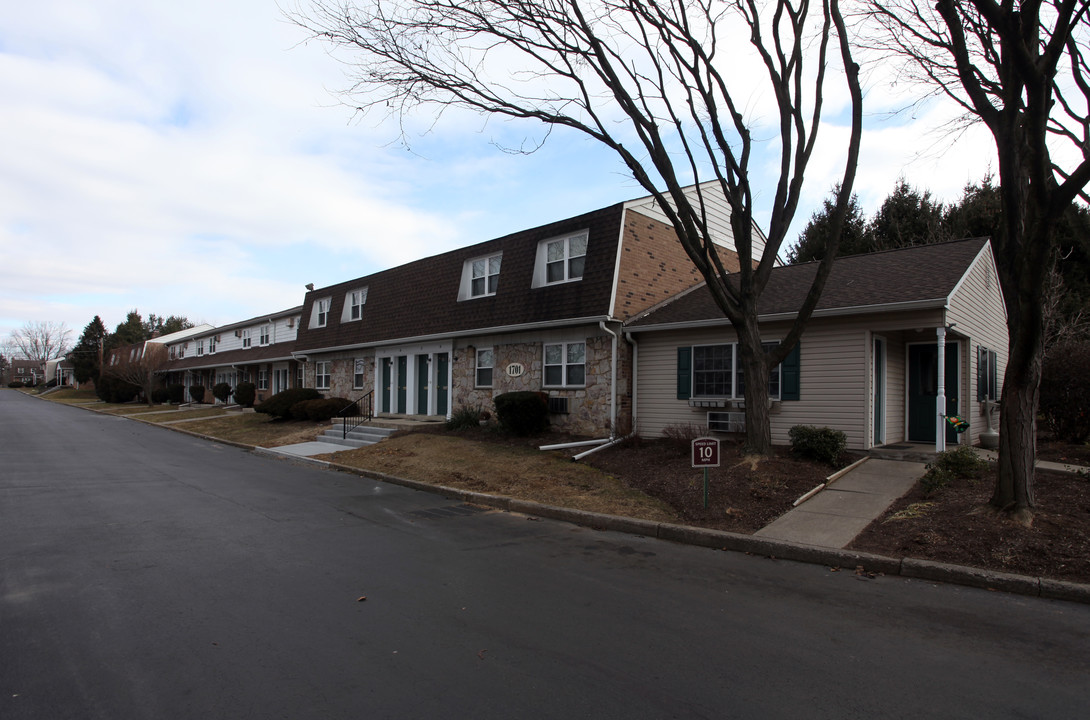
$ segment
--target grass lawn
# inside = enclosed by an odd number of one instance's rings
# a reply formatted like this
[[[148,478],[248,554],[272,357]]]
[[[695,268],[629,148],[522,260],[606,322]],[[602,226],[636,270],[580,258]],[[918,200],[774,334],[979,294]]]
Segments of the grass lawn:
[[[275,420],[267,415],[255,413],[243,413],[185,423],[178,426],[187,431],[194,432],[229,441],[260,447],[269,447],[313,441],[316,437],[330,427],[329,423],[319,423],[308,421],[285,421]],[[164,419],[173,419],[173,416],[158,416],[160,422]]]

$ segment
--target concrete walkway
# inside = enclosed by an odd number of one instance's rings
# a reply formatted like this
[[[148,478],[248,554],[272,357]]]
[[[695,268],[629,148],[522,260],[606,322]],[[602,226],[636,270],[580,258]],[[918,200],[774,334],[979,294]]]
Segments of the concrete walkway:
[[[327,443],[314,441],[270,448],[256,448],[261,451],[267,453],[298,457],[311,457],[316,455],[327,454],[352,449],[350,447]]]
[[[875,459],[870,458],[830,484],[823,490],[754,534],[758,537],[829,548],[844,548],[869,524],[912,487],[925,471],[925,463]]]

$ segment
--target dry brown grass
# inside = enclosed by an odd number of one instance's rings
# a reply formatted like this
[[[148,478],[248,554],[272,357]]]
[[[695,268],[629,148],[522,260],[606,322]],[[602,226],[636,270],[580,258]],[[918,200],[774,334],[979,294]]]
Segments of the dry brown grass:
[[[588,511],[666,522],[677,522],[677,515],[667,505],[636,490],[626,488],[620,480],[595,468],[572,462],[568,456],[526,448],[479,442],[461,437],[423,433],[396,436],[375,445],[318,457],[346,466],[424,482]]]
[[[329,427],[328,423],[323,424],[307,421],[277,421],[266,415],[254,413],[241,413],[181,424],[180,428],[190,432],[194,432],[220,439],[260,447],[271,447],[312,441]]]
[[[170,414],[166,413],[152,415],[142,418],[150,422],[161,423],[170,423],[185,420],[220,417],[226,415],[227,411],[222,407],[203,406],[196,408],[181,408]]]

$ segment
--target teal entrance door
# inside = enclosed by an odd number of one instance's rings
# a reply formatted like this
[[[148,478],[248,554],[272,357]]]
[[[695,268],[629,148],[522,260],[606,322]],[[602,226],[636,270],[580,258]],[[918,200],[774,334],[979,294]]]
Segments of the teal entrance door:
[[[391,387],[392,363],[390,358],[382,358],[381,381],[381,397],[380,412],[389,413],[391,406]]]
[[[937,344],[909,345],[908,371],[908,441],[935,443],[938,360]],[[945,392],[947,397],[946,415],[958,415],[959,377],[959,359],[958,344],[947,342],[945,350]],[[957,443],[957,433],[947,424],[946,429],[946,443]]]
[[[417,357],[417,413],[421,415],[428,415],[428,376],[429,360],[427,356],[423,355]]]
[[[437,367],[436,372],[436,414],[444,417],[447,415],[449,406],[448,402],[449,386],[448,376],[449,372],[449,357],[447,353],[441,353],[436,356]]]
[[[402,415],[406,412],[408,371],[407,370],[407,356],[399,356],[397,359],[397,399],[395,412]]]

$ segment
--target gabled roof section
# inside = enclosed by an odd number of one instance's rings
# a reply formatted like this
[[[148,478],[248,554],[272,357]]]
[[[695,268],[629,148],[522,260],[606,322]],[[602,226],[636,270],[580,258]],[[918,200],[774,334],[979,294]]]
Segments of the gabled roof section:
[[[308,292],[305,299],[296,352],[390,342],[408,338],[446,336],[480,330],[549,323],[587,318],[606,319],[609,311],[624,204],[620,204],[402,265],[388,270]],[[538,246],[542,241],[587,229],[588,239],[584,272],[581,280],[532,288]],[[465,261],[496,253],[503,253],[496,294],[458,301]],[[347,293],[365,287],[369,288],[360,320],[341,322]],[[326,298],[330,300],[326,327],[312,327],[314,301]]]
[[[814,312],[815,316],[919,307],[944,307],[965,274],[989,241],[984,237],[845,257],[836,260],[821,298]],[[678,325],[728,322],[703,284],[692,291],[678,296],[627,323],[632,331]],[[758,313],[762,319],[793,316],[802,304],[818,268],[817,262],[774,268],[759,302]]]

